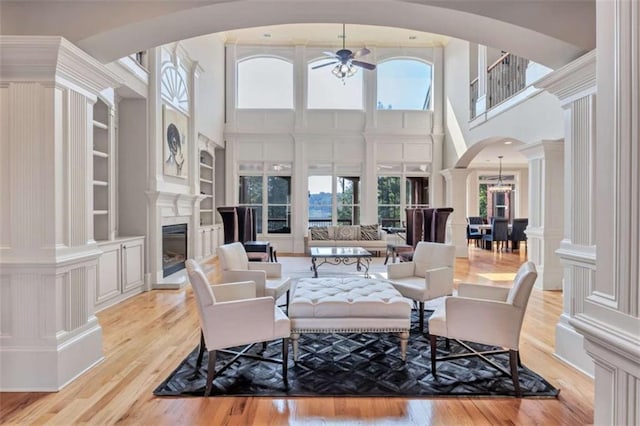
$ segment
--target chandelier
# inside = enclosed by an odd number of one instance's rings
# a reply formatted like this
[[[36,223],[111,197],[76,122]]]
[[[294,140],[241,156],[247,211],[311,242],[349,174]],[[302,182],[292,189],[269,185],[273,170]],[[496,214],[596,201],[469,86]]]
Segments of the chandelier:
[[[500,162],[498,180],[495,184],[489,187],[488,190],[492,192],[508,192],[512,191],[512,186],[509,184],[504,183],[502,179],[502,160],[503,156],[498,156]]]

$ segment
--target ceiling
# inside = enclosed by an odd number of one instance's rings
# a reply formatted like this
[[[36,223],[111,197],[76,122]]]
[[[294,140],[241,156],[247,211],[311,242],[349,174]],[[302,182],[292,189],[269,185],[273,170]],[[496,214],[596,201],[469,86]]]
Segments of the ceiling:
[[[515,167],[520,168],[528,166],[528,159],[518,150],[526,144],[516,141],[514,141],[510,144],[501,141],[486,147],[476,155],[467,168],[496,168],[499,164],[499,155],[503,156],[502,162],[504,167]]]
[[[322,24],[294,24],[257,27],[223,32],[227,42],[241,44],[283,45],[301,44],[303,45],[342,46],[342,24]],[[446,36],[406,29],[380,26],[345,24],[346,47],[374,46],[413,47],[422,47],[445,46],[450,38]]]

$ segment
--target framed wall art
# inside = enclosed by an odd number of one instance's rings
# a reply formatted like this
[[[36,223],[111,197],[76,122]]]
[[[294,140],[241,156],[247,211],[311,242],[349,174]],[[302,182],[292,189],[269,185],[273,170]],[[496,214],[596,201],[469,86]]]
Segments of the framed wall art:
[[[186,179],[188,175],[188,117],[177,110],[163,104],[163,136],[164,140],[163,147],[163,157],[164,163],[163,167],[164,175],[179,177]]]

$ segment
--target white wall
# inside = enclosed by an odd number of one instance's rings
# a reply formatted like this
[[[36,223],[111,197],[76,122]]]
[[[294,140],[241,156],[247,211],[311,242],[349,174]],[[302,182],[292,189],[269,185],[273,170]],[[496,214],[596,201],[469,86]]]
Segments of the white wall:
[[[197,61],[202,70],[199,80],[199,88],[197,105],[198,115],[198,132],[219,144],[223,144],[224,118],[224,41],[221,35],[212,34],[181,41],[181,43],[193,60]]]

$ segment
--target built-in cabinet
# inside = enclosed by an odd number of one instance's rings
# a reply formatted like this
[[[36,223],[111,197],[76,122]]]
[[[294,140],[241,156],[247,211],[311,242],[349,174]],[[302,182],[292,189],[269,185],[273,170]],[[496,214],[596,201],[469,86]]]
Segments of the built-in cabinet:
[[[144,287],[144,237],[119,237],[114,240],[98,243],[103,252],[98,261],[98,266],[96,288],[94,303],[96,310],[99,310],[119,302],[132,295],[139,293]]]
[[[118,211],[119,205],[117,201],[118,175],[118,156],[116,130],[116,115],[112,91],[98,98],[93,109],[93,222],[94,238],[103,253],[99,258],[94,301],[94,307],[99,310],[125,299],[144,290],[144,277],[145,263],[144,236],[118,236]]]

